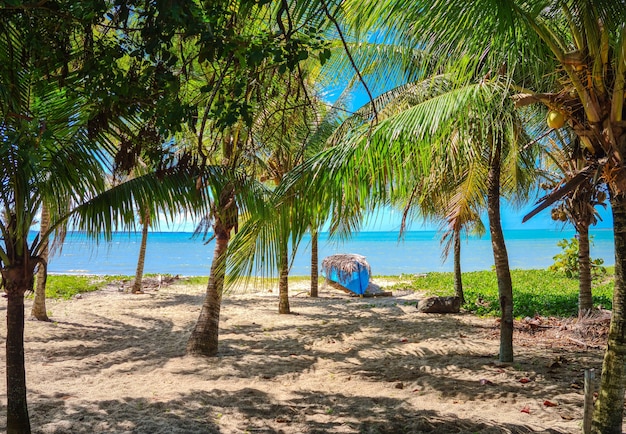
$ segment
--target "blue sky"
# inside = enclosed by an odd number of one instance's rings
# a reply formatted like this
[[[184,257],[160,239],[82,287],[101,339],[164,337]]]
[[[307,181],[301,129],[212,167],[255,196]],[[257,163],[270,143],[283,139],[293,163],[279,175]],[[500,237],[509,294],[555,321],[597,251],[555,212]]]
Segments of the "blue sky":
[[[550,209],[546,209],[525,223],[520,222],[524,216],[535,207],[532,202],[518,209],[503,203],[501,210],[501,222],[504,230],[551,230],[572,229],[571,225],[563,226],[563,223],[553,221],[550,216]],[[361,231],[367,232],[378,231],[399,231],[403,213],[392,209],[386,208],[372,214],[364,221]],[[167,226],[163,223],[158,230],[165,231],[192,232],[195,227],[195,222],[185,221],[181,218],[172,225]],[[438,224],[424,221],[414,221],[409,225],[408,230],[416,231],[439,230]],[[612,229],[612,218],[610,208],[605,209],[599,208],[602,220],[594,228],[603,229]],[[486,215],[483,215],[483,222],[487,227],[488,223]]]
[[[508,205],[504,203],[501,209],[501,217],[502,225],[504,230],[560,230],[564,227],[562,222],[556,222],[551,219],[550,212],[550,208],[544,210],[525,223],[522,223],[522,217],[535,208],[532,202],[519,209]],[[402,216],[401,212],[390,209],[383,209],[379,213],[371,215],[364,223],[362,231],[398,231],[400,227]],[[598,207],[602,220],[594,228],[608,229],[612,228],[612,218],[610,208],[604,209]],[[411,223],[408,229],[413,231],[430,230],[439,230],[438,224],[421,221]],[[487,227],[488,223],[486,215],[483,215],[483,222]],[[571,225],[567,224],[564,228],[572,229]]]
[[[531,201],[522,207],[513,207],[503,202],[501,208],[501,221],[504,230],[550,230],[573,229],[569,223],[564,226],[562,222],[556,222],[551,219],[550,208],[545,209],[525,223],[522,223],[522,218],[535,208],[535,201]],[[399,231],[401,224],[402,212],[387,208],[369,216],[363,224],[362,231]],[[355,90],[351,94],[347,110],[354,111],[368,103],[369,99],[362,85],[357,85]],[[601,219],[595,227],[599,229],[612,229],[612,217],[610,208],[607,200],[607,209],[597,207]],[[438,230],[440,226],[436,223],[421,221],[410,222],[407,229],[415,231],[432,230]],[[340,94],[342,90],[341,85],[330,91],[328,97],[332,103]],[[488,228],[488,222],[486,213],[482,216],[484,225]]]

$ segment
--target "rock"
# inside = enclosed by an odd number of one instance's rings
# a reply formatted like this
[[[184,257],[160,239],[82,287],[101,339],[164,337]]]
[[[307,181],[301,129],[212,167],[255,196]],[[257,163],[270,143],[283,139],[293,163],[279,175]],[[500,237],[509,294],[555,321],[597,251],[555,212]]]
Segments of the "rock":
[[[425,313],[460,313],[460,298],[455,296],[449,296],[447,297],[431,297],[420,300],[417,306],[417,311]]]

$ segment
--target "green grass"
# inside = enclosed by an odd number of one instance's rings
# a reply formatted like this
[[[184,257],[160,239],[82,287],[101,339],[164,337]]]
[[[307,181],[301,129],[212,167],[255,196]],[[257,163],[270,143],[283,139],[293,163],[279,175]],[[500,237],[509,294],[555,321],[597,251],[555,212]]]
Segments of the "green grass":
[[[54,274],[48,276],[46,287],[46,297],[53,298],[69,299],[80,293],[92,292],[98,290],[111,283],[121,284],[123,282],[126,287],[133,282],[135,276],[117,275],[58,275]],[[191,277],[184,277],[178,282],[186,285],[206,285],[208,281],[208,276],[195,276]],[[160,276],[157,274],[149,274],[144,274],[144,278],[155,277]]]
[[[188,277],[182,278],[180,282],[187,285],[207,285],[208,281],[208,276],[192,276]]]
[[[514,306],[514,314],[515,318],[531,317],[535,315],[567,317],[577,315],[578,289],[578,280],[574,278],[568,278],[561,274],[545,270],[512,270]],[[463,277],[463,285],[466,302],[463,308],[480,316],[499,316],[499,307],[497,283],[495,271],[464,272]],[[454,295],[453,273],[430,273],[426,276],[413,278],[410,285],[411,289],[433,295],[444,296]],[[611,301],[614,286],[613,269],[608,269],[608,275],[593,283],[593,300],[594,306],[602,306],[607,309],[611,309],[612,305]],[[398,288],[407,286],[397,284]]]
[[[72,275],[49,275],[46,284],[46,296],[49,298],[56,298],[69,299],[77,294],[94,291],[99,289],[111,282],[123,280],[129,278],[124,276],[94,276]]]

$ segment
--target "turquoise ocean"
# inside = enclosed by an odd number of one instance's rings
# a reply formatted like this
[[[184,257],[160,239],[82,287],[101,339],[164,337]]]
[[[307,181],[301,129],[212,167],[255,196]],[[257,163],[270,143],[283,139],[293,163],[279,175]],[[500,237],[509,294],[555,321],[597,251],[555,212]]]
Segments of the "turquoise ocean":
[[[440,233],[433,231],[412,231],[399,238],[398,232],[360,232],[347,242],[330,241],[327,233],[320,234],[319,251],[320,262],[324,257],[338,253],[357,253],[366,257],[374,275],[392,275],[422,273],[438,271],[452,271],[452,257],[443,262],[441,255]],[[49,272],[63,274],[112,274],[133,275],[135,271],[141,235],[137,233],[115,233],[111,242],[95,241],[80,233],[69,233],[61,253],[49,258]],[[214,243],[205,244],[201,238],[194,238],[190,232],[150,232],[148,240],[145,268],[145,272],[186,276],[205,276],[209,275]],[[556,245],[559,240],[574,237],[574,230],[521,230],[504,231],[511,268],[526,269],[545,269],[553,263],[553,257],[562,250]],[[493,262],[490,237],[470,237],[462,242],[462,271],[490,270]],[[591,253],[592,258],[603,258],[606,265],[614,265],[613,232],[609,229],[596,229],[591,231],[593,238]],[[291,275],[310,275],[310,237],[305,237],[292,264]]]

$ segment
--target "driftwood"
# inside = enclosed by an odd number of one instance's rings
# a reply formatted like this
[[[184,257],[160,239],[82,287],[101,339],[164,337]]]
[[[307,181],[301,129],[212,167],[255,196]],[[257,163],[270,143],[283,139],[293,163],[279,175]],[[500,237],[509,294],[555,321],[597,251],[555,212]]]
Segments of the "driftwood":
[[[354,293],[342,285],[334,281],[327,278],[326,277],[325,283],[329,286],[335,289],[354,295]]]
[[[342,285],[327,278],[325,282],[327,285],[333,288],[344,292],[352,296],[366,297],[372,297],[393,296],[393,293],[390,291],[385,291],[381,290],[379,286],[373,283],[369,284],[364,294],[356,294],[348,289]]]
[[[602,349],[603,347],[599,345],[590,344],[585,342],[568,336],[567,339],[572,342],[578,345],[582,346],[586,349],[587,348],[598,349]]]

